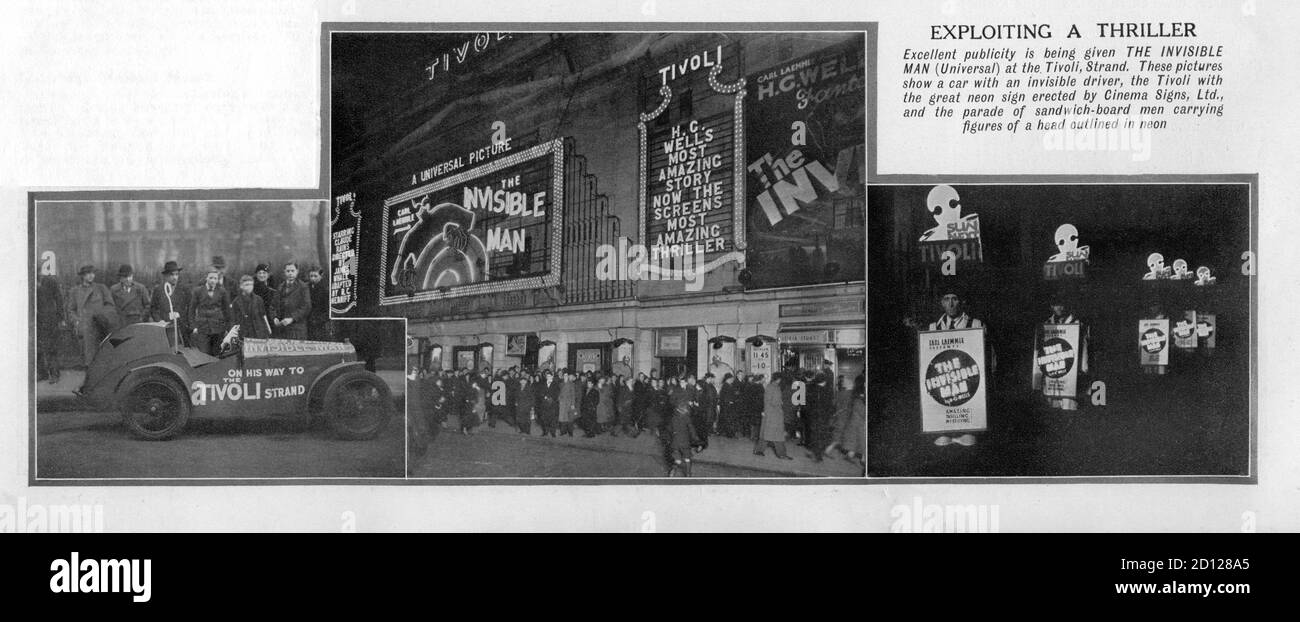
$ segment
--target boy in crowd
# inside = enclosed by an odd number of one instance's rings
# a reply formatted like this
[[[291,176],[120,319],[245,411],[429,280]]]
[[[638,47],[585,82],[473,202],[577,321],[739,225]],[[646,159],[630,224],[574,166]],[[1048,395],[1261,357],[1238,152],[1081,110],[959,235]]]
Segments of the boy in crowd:
[[[204,284],[198,286],[191,291],[189,310],[187,314],[194,338],[194,346],[207,354],[215,356],[220,353],[220,345],[229,323],[229,315],[231,303],[229,292],[221,286],[221,273],[216,269],[210,269],[206,275]]]
[[[298,277],[298,267],[293,261],[284,265],[284,282],[279,286],[273,323],[277,331],[277,338],[303,340],[307,339],[307,320],[311,313],[312,305],[308,288]]]
[[[308,287],[311,306],[307,325],[308,339],[322,341],[330,340],[329,319],[329,298],[328,285],[323,280],[323,272],[321,268],[313,267],[308,272]]]
[[[262,297],[255,294],[255,278],[250,275],[243,275],[240,280],[240,293],[231,304],[231,322],[240,326],[239,334],[240,338],[268,338],[271,332],[270,325],[266,315]]]

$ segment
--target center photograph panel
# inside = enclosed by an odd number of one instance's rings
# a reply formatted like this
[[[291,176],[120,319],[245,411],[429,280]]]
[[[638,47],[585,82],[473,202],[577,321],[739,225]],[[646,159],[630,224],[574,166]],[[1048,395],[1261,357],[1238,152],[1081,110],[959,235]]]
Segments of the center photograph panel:
[[[865,475],[865,219],[867,29],[764,32],[457,32],[327,31],[332,215],[330,304],[333,317],[406,317],[411,443],[406,475],[415,478],[859,478]]]

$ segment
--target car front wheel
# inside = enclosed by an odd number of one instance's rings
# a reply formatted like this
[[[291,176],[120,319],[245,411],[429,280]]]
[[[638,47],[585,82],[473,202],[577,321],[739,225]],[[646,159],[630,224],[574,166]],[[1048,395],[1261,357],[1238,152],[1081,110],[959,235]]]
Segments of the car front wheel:
[[[159,372],[149,372],[127,379],[119,393],[119,410],[128,429],[138,437],[149,440],[167,440],[180,433],[187,423],[191,408],[187,394],[178,382],[169,376]]]
[[[391,418],[392,398],[388,386],[381,378],[367,371],[355,370],[342,373],[331,381],[325,394],[324,405],[328,423],[338,435],[348,440],[361,440],[375,438]]]

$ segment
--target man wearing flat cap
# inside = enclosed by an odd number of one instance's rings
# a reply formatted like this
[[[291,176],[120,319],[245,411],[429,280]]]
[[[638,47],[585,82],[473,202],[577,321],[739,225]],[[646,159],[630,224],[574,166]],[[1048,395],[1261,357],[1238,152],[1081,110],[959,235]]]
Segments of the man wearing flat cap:
[[[156,322],[168,322],[180,339],[179,345],[187,345],[189,340],[188,312],[190,299],[190,291],[179,285],[179,279],[182,269],[176,261],[167,261],[161,271],[162,281],[154,289],[151,295],[151,319]]]
[[[273,313],[276,336],[285,339],[307,340],[307,322],[312,308],[308,286],[298,278],[298,268],[296,262],[287,262],[284,267],[284,280],[278,289]]]
[[[141,322],[149,320],[150,302],[149,294],[145,286],[135,283],[133,279],[133,270],[130,265],[122,264],[118,272],[118,283],[113,285],[110,290],[117,313],[122,326]]]
[[[68,304],[69,321],[73,324],[74,330],[82,339],[84,365],[89,366],[97,353],[100,342],[116,327],[116,309],[110,289],[103,284],[95,282],[95,269],[93,265],[84,265],[78,271],[80,282],[69,291]]]

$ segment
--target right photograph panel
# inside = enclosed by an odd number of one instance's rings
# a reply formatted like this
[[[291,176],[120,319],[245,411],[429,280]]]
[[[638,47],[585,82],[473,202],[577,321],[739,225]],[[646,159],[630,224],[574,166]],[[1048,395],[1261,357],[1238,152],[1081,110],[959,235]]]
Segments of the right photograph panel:
[[[1127,477],[1233,481],[1252,478],[1254,323],[1252,183],[1159,183],[1155,184],[933,184],[868,186],[868,476],[878,478]]]

